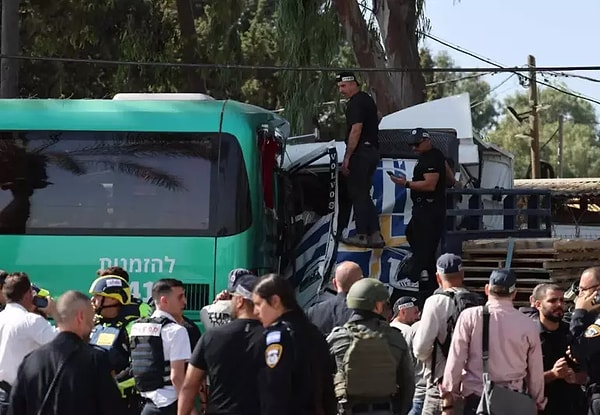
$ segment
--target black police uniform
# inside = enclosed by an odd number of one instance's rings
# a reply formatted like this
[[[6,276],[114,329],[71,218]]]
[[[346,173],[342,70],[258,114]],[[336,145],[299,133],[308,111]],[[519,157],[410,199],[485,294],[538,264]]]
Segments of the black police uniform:
[[[335,370],[335,363],[329,352],[328,345],[319,330],[307,320],[302,310],[286,312],[272,325],[266,330],[264,356],[265,367],[261,370],[259,386],[262,415],[312,415],[317,414],[332,415],[337,413],[337,404],[333,387],[333,377]]]
[[[579,362],[585,362],[588,374],[589,380],[587,388],[587,393],[589,410],[588,414],[593,415],[600,415],[600,319],[598,314],[588,312],[583,309],[575,309],[572,315],[570,325],[570,331],[574,338],[571,347],[572,356]]]
[[[228,324],[208,330],[201,338],[190,359],[191,365],[206,372],[210,380],[209,398],[206,414],[211,415],[225,414],[230,415],[261,415],[258,386],[258,375],[264,361],[264,329],[259,321],[247,319],[236,319]]]
[[[53,341],[37,349],[26,357],[20,367],[11,397],[8,415],[36,415],[41,412],[46,415],[122,415],[126,413],[126,408],[111,373],[107,354],[86,343],[76,334],[69,332],[60,332]],[[47,395],[44,411],[40,411],[40,406]]]
[[[412,216],[406,230],[406,236],[413,253],[414,269],[413,280],[417,281],[420,277],[421,271],[426,270],[429,276],[429,280],[420,282],[420,291],[427,296],[433,292],[436,288],[435,272],[436,252],[445,227],[446,205],[446,168],[445,157],[439,149],[434,148],[420,155],[418,162],[414,169],[412,181],[423,181],[426,173],[439,173],[439,178],[434,190],[429,192],[418,191],[411,189],[410,194],[413,203]]]
[[[564,414],[575,415],[583,415],[587,413],[587,409],[585,403],[585,397],[579,385],[570,384],[561,378],[545,384],[545,395],[548,399],[543,415],[560,415]],[[545,372],[552,369],[556,361],[563,357],[567,357],[567,349],[573,341],[573,337],[570,332],[568,323],[560,322],[559,328],[554,331],[548,331],[537,318],[537,323],[539,326],[543,360],[543,367]],[[569,364],[574,371],[581,371],[581,367],[570,360]]]
[[[307,316],[312,323],[326,336],[332,331],[334,327],[341,326],[347,322],[352,314],[352,311],[348,309],[346,302],[346,293],[337,293],[336,296],[314,305],[307,310]]]
[[[356,224],[356,234],[370,235],[380,230],[378,215],[370,194],[374,172],[380,159],[378,137],[378,127],[379,121],[375,102],[367,93],[360,91],[351,97],[347,104],[345,113],[347,126],[346,145],[353,124],[362,123],[362,129],[358,144],[351,156],[349,166],[350,174],[346,180],[348,193],[353,205]]]

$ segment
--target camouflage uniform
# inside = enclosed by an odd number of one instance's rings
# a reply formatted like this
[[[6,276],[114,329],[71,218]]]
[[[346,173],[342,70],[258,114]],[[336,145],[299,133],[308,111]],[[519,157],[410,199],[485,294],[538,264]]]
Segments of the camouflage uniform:
[[[386,287],[380,281],[370,278],[366,278],[353,285],[347,296],[348,309],[352,309],[353,313],[348,323],[354,323],[359,326],[365,326],[374,331],[385,334],[389,343],[392,354],[397,363],[396,372],[396,381],[398,385],[398,392],[391,397],[391,401],[381,402],[365,402],[349,400],[348,402],[340,402],[340,413],[356,415],[361,414],[376,414],[380,415],[397,414],[406,415],[412,406],[415,383],[413,362],[406,342],[401,332],[397,329],[389,326],[388,322],[380,315],[374,312],[376,303],[387,301],[389,295]],[[346,327],[336,327],[327,338],[331,353],[335,358],[338,370],[343,368],[344,355],[352,343],[352,336]]]

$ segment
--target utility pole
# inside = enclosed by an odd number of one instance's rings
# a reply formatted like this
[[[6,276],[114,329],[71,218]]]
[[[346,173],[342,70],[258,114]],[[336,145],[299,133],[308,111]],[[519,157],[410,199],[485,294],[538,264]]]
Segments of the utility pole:
[[[532,179],[539,179],[541,175],[540,160],[539,135],[540,128],[539,124],[538,103],[538,94],[536,78],[536,64],[535,57],[529,54],[528,59],[528,65],[530,69],[529,74],[529,102],[531,107],[529,119],[530,125],[530,134],[531,140],[530,144],[531,154],[531,175]]]
[[[559,113],[558,120],[558,139],[557,162],[557,169],[558,177],[561,178],[563,177],[563,115]]]
[[[1,51],[2,55],[19,55],[19,0],[1,0],[2,6],[1,33]],[[18,70],[19,62],[15,59],[2,58],[0,62],[0,98],[14,98],[18,96]]]

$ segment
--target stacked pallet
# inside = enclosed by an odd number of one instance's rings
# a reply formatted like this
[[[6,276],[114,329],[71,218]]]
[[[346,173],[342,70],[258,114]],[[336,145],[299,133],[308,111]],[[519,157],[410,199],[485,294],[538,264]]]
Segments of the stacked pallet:
[[[588,267],[600,265],[600,240],[563,239],[555,238],[540,238],[526,239],[514,239],[511,267],[518,277],[517,287],[519,291],[516,301],[518,305],[527,305],[529,296],[532,290],[537,284],[550,282],[558,284],[566,288],[579,279],[581,272]],[[509,244],[507,239],[470,240],[463,243],[463,262],[466,284],[469,288],[475,291],[482,291],[492,270],[506,266]]]

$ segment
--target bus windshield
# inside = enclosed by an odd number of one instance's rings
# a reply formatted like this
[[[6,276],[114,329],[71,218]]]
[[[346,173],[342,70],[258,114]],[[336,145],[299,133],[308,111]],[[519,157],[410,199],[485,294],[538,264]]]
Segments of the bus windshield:
[[[251,221],[248,181],[240,146],[235,137],[229,134],[205,133],[116,132],[88,131],[1,131],[0,136],[0,234],[165,236],[170,235],[217,236],[239,233],[248,227]]]

